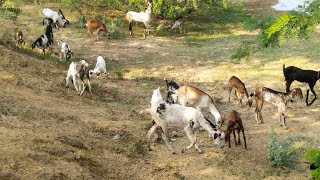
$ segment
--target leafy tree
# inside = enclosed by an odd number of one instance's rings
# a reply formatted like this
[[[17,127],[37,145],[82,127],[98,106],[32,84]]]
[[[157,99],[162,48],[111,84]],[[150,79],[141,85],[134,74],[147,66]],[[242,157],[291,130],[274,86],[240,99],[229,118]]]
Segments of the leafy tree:
[[[315,149],[309,149],[304,155],[304,157],[308,160],[310,164],[310,168],[312,175],[314,179],[320,179],[320,151],[319,151]]]
[[[254,41],[260,43],[256,43],[253,49],[247,48],[245,53],[240,53],[242,54],[236,53],[231,58],[240,59],[247,56],[248,54],[252,54],[264,48],[271,47],[279,47],[285,44],[288,40],[303,39],[309,39],[313,34],[315,30],[316,26],[320,20],[320,0],[316,0],[311,3],[307,8],[300,7],[299,11],[294,11],[281,15],[274,19],[270,22],[270,18],[266,21],[260,21],[256,20],[256,25],[252,25],[252,27],[260,28],[261,32],[258,37],[259,41]],[[249,24],[254,24],[255,19],[251,18]],[[240,56],[245,54],[246,56]]]

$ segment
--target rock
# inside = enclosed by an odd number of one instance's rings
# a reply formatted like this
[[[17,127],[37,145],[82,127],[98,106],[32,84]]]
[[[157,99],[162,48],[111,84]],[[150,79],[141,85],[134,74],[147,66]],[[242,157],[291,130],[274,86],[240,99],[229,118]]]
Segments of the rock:
[[[114,140],[119,140],[121,136],[118,134],[114,136],[113,139]]]

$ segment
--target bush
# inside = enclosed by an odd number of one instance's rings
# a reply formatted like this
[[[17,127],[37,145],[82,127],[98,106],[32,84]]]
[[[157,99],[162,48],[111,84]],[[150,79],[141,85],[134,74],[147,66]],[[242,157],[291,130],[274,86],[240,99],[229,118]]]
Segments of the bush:
[[[320,151],[319,151],[315,149],[309,149],[304,155],[305,158],[309,161],[310,165],[310,167],[311,173],[314,179],[320,179]]]
[[[112,39],[120,39],[124,38],[124,34],[120,29],[121,25],[122,27],[123,22],[117,19],[118,20],[112,21],[111,22],[111,23],[107,25],[107,29],[109,33],[109,37]]]
[[[301,147],[299,146],[295,147],[294,144],[295,142],[300,141],[306,139],[306,138],[299,136],[301,137],[288,137],[282,140],[279,140],[279,138],[274,131],[271,131],[270,135],[269,136],[267,147],[267,151],[268,157],[271,162],[271,165],[276,166],[280,166],[288,167],[292,168],[295,167],[297,157],[302,154]]]

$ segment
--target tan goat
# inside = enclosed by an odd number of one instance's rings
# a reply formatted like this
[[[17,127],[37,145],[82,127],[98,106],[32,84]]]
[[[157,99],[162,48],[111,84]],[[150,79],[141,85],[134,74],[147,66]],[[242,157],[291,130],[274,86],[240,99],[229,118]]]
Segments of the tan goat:
[[[246,150],[247,148],[246,139],[245,137],[244,128],[241,117],[237,111],[233,110],[228,117],[227,122],[227,128],[225,131],[226,136],[225,141],[229,143],[229,148],[231,147],[230,138],[232,132],[233,130],[233,133],[235,141],[235,145],[241,145],[240,138],[240,131],[242,131],[245,147]],[[238,144],[237,142],[235,132],[237,129],[238,139]]]
[[[98,20],[88,20],[85,25],[85,28],[86,26],[88,30],[88,34],[90,34],[93,38],[93,34],[92,34],[95,30],[97,33],[97,40],[99,40],[100,36],[100,32],[104,32],[104,33],[108,34],[108,32],[105,25],[101,22]]]
[[[249,96],[246,89],[245,85],[238,77],[234,76],[232,76],[229,80],[229,103],[230,101],[230,96],[233,88],[235,88],[236,92],[237,100],[242,107],[242,95],[245,95],[249,100]]]

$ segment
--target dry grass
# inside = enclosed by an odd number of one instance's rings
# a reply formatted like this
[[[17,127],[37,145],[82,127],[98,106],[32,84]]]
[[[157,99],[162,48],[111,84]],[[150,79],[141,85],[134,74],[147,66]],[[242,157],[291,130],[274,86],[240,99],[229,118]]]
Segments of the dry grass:
[[[252,38],[255,33],[237,33],[240,29],[233,29],[213,35],[202,34],[196,37],[191,32],[181,36],[170,35],[170,37],[128,38],[121,40],[104,40],[96,42],[93,38],[88,38],[84,29],[80,29],[72,26],[54,31],[55,39],[62,38],[69,43],[77,58],[85,58],[93,68],[97,55],[106,56],[108,69],[111,73],[111,79],[93,80],[93,100],[86,91],[83,97],[77,96],[74,89],[67,89],[60,85],[66,73],[67,67],[48,60],[40,60],[31,56],[12,51],[3,46],[0,47],[0,72],[1,99],[0,104],[0,148],[0,179],[164,179],[306,179],[310,177],[305,164],[300,160],[301,167],[297,169],[272,168],[268,162],[266,152],[267,139],[270,128],[274,128],[275,132],[283,137],[292,135],[305,136],[314,139],[319,139],[320,118],[319,109],[320,101],[318,100],[310,107],[306,107],[304,101],[298,100],[288,105],[288,131],[279,126],[274,106],[266,104],[262,112],[265,118],[265,124],[255,124],[254,119],[254,108],[240,108],[235,100],[228,104],[224,83],[233,75],[239,76],[251,93],[258,86],[267,86],[277,90],[284,90],[284,78],[282,74],[282,64],[299,66],[308,69],[320,69],[317,63],[319,40],[291,43],[287,47],[263,51],[247,59],[234,64],[228,58],[243,38]],[[181,84],[188,84],[196,86],[213,96],[225,98],[216,105],[225,117],[234,109],[240,112],[246,129],[248,151],[241,146],[219,150],[208,138],[205,132],[198,132],[199,141],[205,153],[199,154],[192,150],[183,154],[171,155],[163,143],[154,143],[155,151],[147,152],[145,146],[145,136],[151,121],[148,116],[142,116],[137,113],[149,105],[152,90],[159,86],[165,91],[164,77],[177,80]],[[23,7],[16,26],[26,25],[26,41],[29,46],[41,33],[40,14],[34,13],[40,11],[42,7],[28,4]],[[172,128],[179,138],[173,144],[177,152],[189,143],[186,137],[180,129]],[[78,15],[64,9],[65,16],[70,18],[72,24]],[[116,141],[111,139],[118,133],[121,138]],[[304,87],[299,83],[295,83],[291,86]],[[47,7],[54,7],[53,3]],[[318,85],[315,92],[319,92]]]

